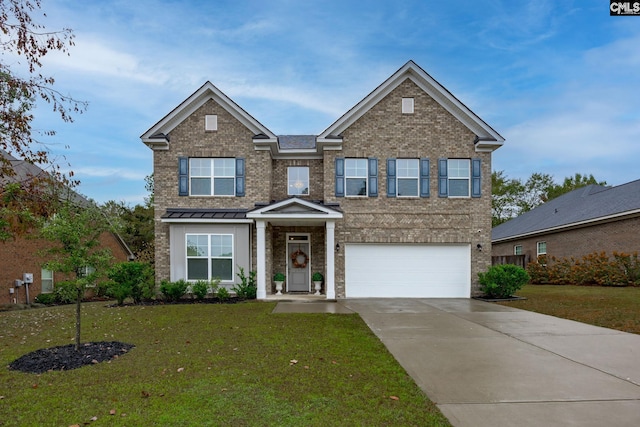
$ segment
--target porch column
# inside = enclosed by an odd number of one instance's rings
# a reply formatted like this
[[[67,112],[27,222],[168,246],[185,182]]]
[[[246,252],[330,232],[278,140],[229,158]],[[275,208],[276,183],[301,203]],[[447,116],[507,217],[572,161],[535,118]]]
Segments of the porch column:
[[[266,239],[265,235],[266,223],[264,220],[256,220],[257,242],[257,258],[256,262],[257,272],[256,276],[257,280],[257,299],[266,299]]]
[[[335,221],[326,221],[326,265],[325,290],[327,299],[336,299],[335,292]]]

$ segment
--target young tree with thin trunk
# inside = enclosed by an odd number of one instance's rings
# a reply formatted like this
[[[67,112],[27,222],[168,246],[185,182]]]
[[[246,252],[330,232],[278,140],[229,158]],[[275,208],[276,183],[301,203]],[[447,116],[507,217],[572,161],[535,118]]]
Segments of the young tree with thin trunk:
[[[41,236],[50,241],[52,246],[43,253],[49,259],[42,267],[63,274],[73,282],[77,291],[76,310],[76,325],[75,348],[79,350],[81,339],[81,303],[87,286],[95,284],[98,279],[104,276],[113,259],[110,249],[100,247],[100,236],[105,232],[109,232],[109,225],[102,213],[93,205],[79,207],[70,203],[65,203],[55,215],[45,221],[41,228]]]

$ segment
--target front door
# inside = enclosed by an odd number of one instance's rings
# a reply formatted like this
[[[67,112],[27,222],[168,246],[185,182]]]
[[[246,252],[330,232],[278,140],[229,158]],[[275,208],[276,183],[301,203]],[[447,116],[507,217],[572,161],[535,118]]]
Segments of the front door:
[[[309,235],[289,235],[287,241],[288,266],[287,285],[287,291],[292,292],[310,292],[310,274]]]

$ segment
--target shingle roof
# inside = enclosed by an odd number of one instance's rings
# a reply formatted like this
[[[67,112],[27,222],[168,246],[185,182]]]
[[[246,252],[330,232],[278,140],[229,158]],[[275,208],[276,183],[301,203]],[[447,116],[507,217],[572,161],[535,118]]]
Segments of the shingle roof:
[[[630,182],[614,187],[606,187],[598,185],[591,185],[577,189],[541,205],[534,209],[496,227],[492,231],[492,241],[494,242],[528,234],[543,232],[547,230],[577,225],[584,222],[594,221],[637,211],[640,213],[640,180]]]
[[[162,215],[162,219],[208,219],[225,220],[246,219],[247,209],[204,209],[170,208]]]
[[[278,140],[279,146],[281,150],[294,149],[316,149],[316,135],[279,135]]]

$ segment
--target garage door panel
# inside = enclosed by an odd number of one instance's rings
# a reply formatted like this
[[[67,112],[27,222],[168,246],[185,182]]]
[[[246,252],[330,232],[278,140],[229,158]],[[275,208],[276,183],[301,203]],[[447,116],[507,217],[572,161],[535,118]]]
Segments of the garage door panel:
[[[346,298],[369,297],[470,297],[470,245],[389,245],[367,244],[348,244],[345,249],[346,265]]]

